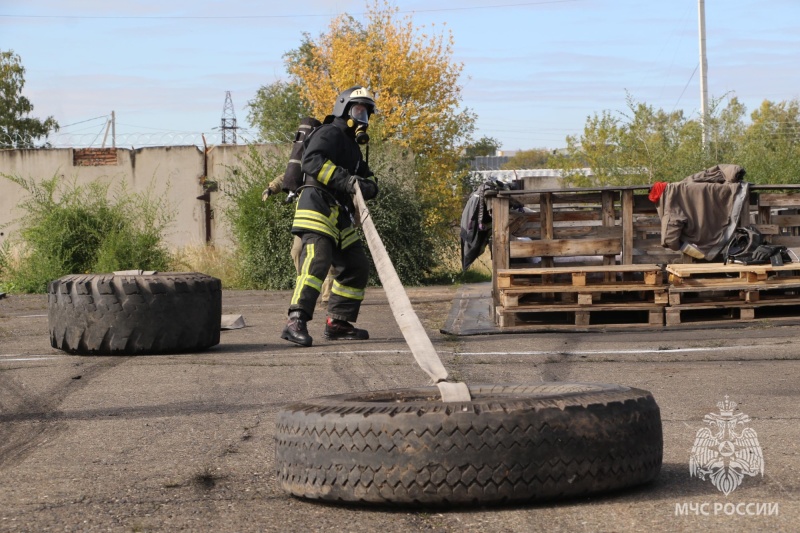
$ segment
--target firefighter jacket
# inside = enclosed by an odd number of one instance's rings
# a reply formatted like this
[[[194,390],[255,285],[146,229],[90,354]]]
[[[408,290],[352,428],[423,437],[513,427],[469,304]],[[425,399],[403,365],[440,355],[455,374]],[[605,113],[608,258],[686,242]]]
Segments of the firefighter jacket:
[[[352,177],[357,176],[375,182],[374,174],[370,170],[352,133],[343,118],[334,118],[332,122],[322,125],[307,138],[301,166],[306,178],[297,203],[291,232],[295,234],[312,232],[327,236],[333,239],[342,250],[359,240],[351,216],[355,211],[352,196],[348,191]]]
[[[745,173],[744,169],[736,165],[722,164],[692,175],[679,182],[669,183],[661,196],[657,205],[658,213],[661,219],[661,244],[666,248],[683,251],[699,259],[714,260],[733,235],[736,228],[748,224],[749,210],[748,194],[750,185],[742,180]]]

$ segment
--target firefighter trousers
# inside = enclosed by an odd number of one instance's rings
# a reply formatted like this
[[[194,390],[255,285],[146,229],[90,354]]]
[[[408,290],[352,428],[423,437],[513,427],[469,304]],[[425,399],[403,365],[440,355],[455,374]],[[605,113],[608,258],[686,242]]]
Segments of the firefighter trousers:
[[[327,307],[330,318],[352,322],[357,320],[369,275],[369,262],[360,240],[342,250],[332,238],[311,232],[302,233],[302,248],[299,258],[299,271],[291,301],[289,311],[303,310],[311,320],[325,278],[331,268],[333,272],[333,281]]]

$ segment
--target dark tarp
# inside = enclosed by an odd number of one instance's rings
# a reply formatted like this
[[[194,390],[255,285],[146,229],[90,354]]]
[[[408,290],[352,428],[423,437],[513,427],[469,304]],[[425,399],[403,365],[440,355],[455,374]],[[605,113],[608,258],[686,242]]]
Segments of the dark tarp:
[[[460,225],[460,232],[462,267],[463,271],[467,270],[471,265],[485,250],[490,239],[492,218],[490,209],[485,199],[486,191],[511,190],[515,187],[497,179],[490,179],[479,185],[469,198],[462,213]],[[511,203],[517,205],[516,201]]]

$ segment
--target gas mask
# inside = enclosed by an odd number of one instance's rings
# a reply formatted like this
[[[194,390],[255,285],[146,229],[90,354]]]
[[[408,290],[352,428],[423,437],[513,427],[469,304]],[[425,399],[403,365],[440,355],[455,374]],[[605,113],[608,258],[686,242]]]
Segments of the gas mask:
[[[356,142],[363,145],[369,143],[369,136],[366,131],[368,127],[369,118],[369,114],[366,106],[361,104],[355,104],[350,108],[349,117],[347,123],[348,127],[354,128]]]

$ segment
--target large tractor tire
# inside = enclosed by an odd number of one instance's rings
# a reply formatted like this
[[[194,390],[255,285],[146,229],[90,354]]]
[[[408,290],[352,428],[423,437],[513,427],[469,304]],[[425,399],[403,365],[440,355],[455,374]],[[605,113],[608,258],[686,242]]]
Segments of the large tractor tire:
[[[198,273],[158,273],[133,275],[119,274],[69,275],[48,283],[48,320],[52,347],[74,354],[89,355],[141,355],[200,351],[216,345],[220,339],[221,309],[221,283],[219,279]]]
[[[436,387],[345,394],[308,400],[288,406],[278,415],[276,431],[276,465],[280,484],[290,495],[334,502],[415,505],[449,505],[551,500],[611,491],[650,482],[658,476],[662,461],[663,440],[659,408],[649,392],[615,385],[572,383],[544,383],[533,385],[474,385],[469,387],[473,400],[461,403],[442,403]]]

